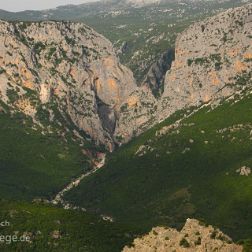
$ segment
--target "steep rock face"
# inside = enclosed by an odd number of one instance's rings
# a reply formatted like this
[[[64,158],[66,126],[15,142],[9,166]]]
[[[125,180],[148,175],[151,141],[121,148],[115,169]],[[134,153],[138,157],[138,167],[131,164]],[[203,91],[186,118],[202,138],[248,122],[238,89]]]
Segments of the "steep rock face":
[[[147,74],[143,82],[143,85],[146,85],[151,88],[152,91],[155,96],[159,96],[162,94],[164,86],[164,81],[166,73],[171,67],[171,65],[174,60],[175,55],[174,49],[169,49],[161,55],[160,59],[152,65]]]
[[[216,104],[224,98],[233,95],[243,89],[252,77],[252,3],[243,7],[229,10],[206,20],[195,24],[180,34],[176,41],[175,58],[170,69],[166,72],[164,83],[164,93],[156,100],[152,92],[158,88],[158,82],[162,80],[162,74],[160,70],[163,66],[169,69],[172,57],[167,57],[165,62],[161,59],[150,71],[145,80],[146,84],[142,87],[133,92],[121,107],[121,114],[115,134],[117,139],[121,139],[125,142],[134,136],[139,134],[151,127],[156,123],[165,119],[176,111],[190,107],[196,107],[209,102]]]
[[[122,105],[120,109],[120,116],[117,122],[117,126],[115,132],[115,141],[120,144],[120,143],[124,143],[128,141],[133,137],[138,135],[150,128],[150,127],[156,123],[157,101],[153,95],[149,87],[145,86],[138,88],[133,92],[132,92]]]
[[[168,251],[187,252],[206,252],[210,251],[229,252],[242,252],[243,248],[241,247],[243,246],[235,245],[230,238],[219,230],[211,226],[206,226],[202,225],[199,221],[192,219],[187,219],[184,227],[180,232],[174,229],[170,228],[159,227],[153,228],[151,232],[147,235],[141,238],[135,239],[132,247],[125,247],[122,252],[164,252]]]
[[[0,28],[0,99],[14,109],[23,112],[35,120],[39,105],[46,109],[53,103],[58,109],[74,126],[83,131],[98,143],[106,144],[109,149],[113,150],[113,134],[119,114],[121,103],[137,88],[132,73],[118,62],[111,43],[103,37],[87,26],[78,23],[60,22],[18,23],[11,23],[0,21]],[[40,97],[34,104],[29,93],[33,92]]]
[[[159,104],[159,118],[163,119],[177,110],[185,107],[189,105],[196,106],[206,102],[213,101],[234,94],[240,88],[243,81],[251,78],[252,56],[252,5],[250,4],[243,7],[229,10],[206,20],[195,24],[181,34],[177,37],[176,46],[175,59],[170,70],[166,73],[164,93]]]

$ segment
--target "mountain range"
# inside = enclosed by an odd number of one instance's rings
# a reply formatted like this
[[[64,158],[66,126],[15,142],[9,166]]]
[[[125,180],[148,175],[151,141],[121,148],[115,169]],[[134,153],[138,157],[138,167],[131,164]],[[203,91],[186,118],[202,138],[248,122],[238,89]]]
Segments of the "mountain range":
[[[39,11],[26,11],[13,13],[0,10],[0,19],[11,20],[30,21],[53,20],[71,20],[75,22],[84,22],[106,37],[112,42],[117,54],[124,65],[131,69],[133,73],[138,85],[141,85],[145,79],[148,72],[150,72],[152,65],[157,63],[165,52],[169,49],[174,48],[177,35],[196,21],[199,21],[223,11],[226,9],[240,6],[246,3],[251,3],[251,0],[220,0],[208,1],[204,0],[196,1],[161,1],[157,4],[139,5],[136,1],[132,2],[114,0],[112,1],[101,1],[77,5],[69,5],[47,10]],[[159,90],[154,89],[154,94],[159,94]],[[162,82],[159,86],[163,87]]]
[[[3,230],[4,234],[13,233],[29,235],[31,243],[0,244],[4,250],[43,251],[47,250],[66,251],[146,251],[146,247],[159,247],[161,251],[167,251],[167,246],[178,251],[200,251],[207,246],[210,250],[233,251],[251,251],[251,211],[252,207],[251,176],[252,162],[251,158],[252,122],[251,112],[252,92],[252,4],[228,1],[192,1],[188,2],[150,1],[105,1],[77,6],[67,6],[41,12],[1,13],[0,27],[0,178],[0,194],[1,202],[0,219],[9,218],[14,224]],[[135,17],[137,27],[133,32],[139,33],[132,40],[115,43],[108,40],[104,35],[114,36],[114,29],[118,31],[130,26],[130,18],[142,12],[147,25]],[[144,68],[129,65],[132,59],[128,53],[132,49],[134,55],[140,55],[141,42],[136,49],[131,47],[138,37],[144,45],[144,33],[150,39],[144,59],[152,59]],[[157,12],[162,13],[159,20],[173,20],[172,25],[174,41],[152,34],[153,30],[164,30],[163,26],[155,18]],[[102,36],[89,25],[99,16],[105,23],[96,20],[96,26],[105,29],[106,24],[120,19],[124,22],[116,25],[117,29],[108,27]],[[159,40],[164,47],[153,59],[151,45],[160,43],[153,40]],[[52,21],[47,19],[60,19],[61,15],[70,21]],[[125,66],[125,55],[131,58]],[[91,22],[84,25],[84,16]],[[226,235],[208,223],[222,229]],[[135,76],[143,70],[141,78]],[[234,4],[241,7],[227,8]],[[200,10],[199,16],[193,12]],[[211,5],[211,11],[205,11]],[[142,235],[152,230],[148,235]]]

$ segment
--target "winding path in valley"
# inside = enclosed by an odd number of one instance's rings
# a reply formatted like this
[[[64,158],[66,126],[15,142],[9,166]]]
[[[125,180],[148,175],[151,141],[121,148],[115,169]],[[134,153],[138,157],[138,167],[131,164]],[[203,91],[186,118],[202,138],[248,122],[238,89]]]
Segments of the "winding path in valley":
[[[49,202],[53,204],[54,205],[59,205],[63,206],[64,209],[69,209],[85,211],[87,210],[78,206],[76,206],[64,200],[64,195],[68,192],[77,187],[78,187],[82,180],[87,177],[90,176],[95,173],[101,168],[105,165],[106,158],[105,154],[104,156],[99,162],[95,164],[93,169],[90,171],[80,175],[79,177],[72,181],[58,193],[57,194],[54,198],[54,199]]]

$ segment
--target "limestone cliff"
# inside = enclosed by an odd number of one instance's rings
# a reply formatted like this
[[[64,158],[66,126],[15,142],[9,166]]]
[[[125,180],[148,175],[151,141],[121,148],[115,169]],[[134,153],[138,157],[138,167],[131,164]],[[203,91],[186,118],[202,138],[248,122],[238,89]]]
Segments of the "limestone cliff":
[[[113,147],[113,135],[122,102],[137,88],[131,71],[119,63],[111,43],[86,25],[78,23],[62,22],[11,23],[0,21],[0,97],[2,101],[10,106],[13,110],[20,111],[32,117],[34,121],[38,120],[39,107],[48,111],[50,106],[56,106],[59,112],[64,117],[79,130],[84,132],[98,143],[105,144],[111,151]],[[38,98],[35,102],[31,93]],[[56,116],[52,113],[51,117]]]
[[[196,106],[211,101],[215,101],[226,97],[232,95],[240,89],[245,87],[252,76],[251,70],[252,64],[252,5],[250,4],[243,7],[232,9],[193,25],[179,35],[176,42],[175,60],[166,75],[164,87],[164,93],[159,104],[158,113],[160,119],[164,119],[169,115],[179,109],[189,106]]]
[[[158,97],[163,93],[164,85],[164,81],[166,72],[171,68],[171,65],[174,60],[174,50],[172,49],[168,49],[167,51],[162,54],[158,61],[153,64],[150,68],[142,84],[142,85],[146,85],[148,87],[152,90],[154,96]]]

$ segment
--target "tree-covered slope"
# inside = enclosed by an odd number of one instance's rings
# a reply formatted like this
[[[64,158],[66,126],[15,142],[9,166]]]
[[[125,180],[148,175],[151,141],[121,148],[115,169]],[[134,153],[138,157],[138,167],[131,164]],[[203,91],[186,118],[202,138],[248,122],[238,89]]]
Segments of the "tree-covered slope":
[[[189,217],[199,218],[219,227],[234,239],[244,239],[252,236],[251,218],[252,212],[252,176],[250,172],[252,164],[252,96],[248,95],[242,99],[235,95],[232,100],[226,101],[220,106],[211,110],[209,106],[201,109],[192,116],[186,118],[179,124],[172,124],[172,118],[147,132],[137,139],[124,146],[111,156],[106,166],[96,174],[84,180],[79,187],[68,193],[67,199],[88,209],[112,215],[116,221],[121,222],[135,223],[140,226],[147,229],[157,225],[181,226],[185,219]]]
[[[61,136],[54,131],[49,134],[44,132],[42,128],[35,124],[27,117],[20,113],[11,115],[0,111],[0,198],[10,199],[32,199],[36,197],[51,197],[59,191],[75,177],[76,177],[85,170],[89,168],[88,159],[83,154],[77,140],[73,141],[71,134],[68,136]]]
[[[6,227],[1,226],[1,236],[6,237],[7,242],[0,243],[0,250],[4,252],[25,251],[29,252],[36,251],[40,252],[47,251],[67,251],[104,252],[117,252],[122,250],[122,248],[132,240],[134,236],[133,227],[128,227],[105,221],[91,214],[51,207],[51,206],[18,202],[12,202],[0,200],[1,207],[0,210],[0,216],[1,222],[8,222]],[[10,242],[9,236],[16,236],[19,242]],[[28,239],[24,242],[20,242],[20,240]]]

